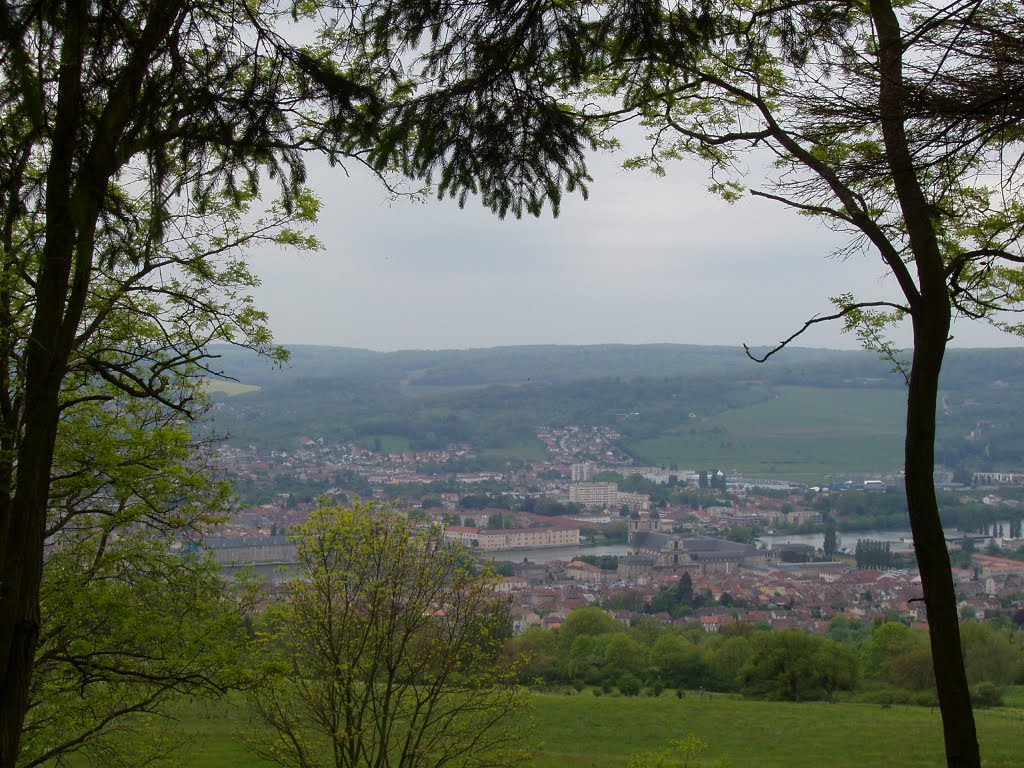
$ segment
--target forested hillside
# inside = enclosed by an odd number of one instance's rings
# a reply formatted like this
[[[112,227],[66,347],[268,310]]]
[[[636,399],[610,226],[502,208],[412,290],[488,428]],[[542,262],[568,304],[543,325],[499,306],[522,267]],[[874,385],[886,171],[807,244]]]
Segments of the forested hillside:
[[[275,369],[261,359],[226,350],[221,362],[226,375],[260,390],[229,396],[216,392],[210,424],[214,433],[248,444],[287,448],[299,437],[319,437],[393,449],[426,450],[460,442],[507,457],[529,459],[544,455],[536,434],[537,426],[611,425],[622,434],[622,446],[639,461],[662,464],[695,462],[773,472],[888,471],[900,463],[905,383],[889,363],[867,352],[795,349],[760,365],[749,360],[740,349],[686,345],[608,346],[576,347],[544,346],[471,350],[378,352],[326,347],[294,347],[290,363]],[[1017,407],[1024,392],[1024,349],[976,350],[951,350],[944,372],[938,455],[947,466],[971,470],[1017,467],[1024,448],[1024,427]]]

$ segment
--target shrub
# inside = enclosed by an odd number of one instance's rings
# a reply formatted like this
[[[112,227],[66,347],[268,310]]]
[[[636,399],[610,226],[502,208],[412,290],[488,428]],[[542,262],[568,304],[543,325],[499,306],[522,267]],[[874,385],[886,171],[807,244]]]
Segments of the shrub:
[[[626,696],[638,696],[642,687],[640,680],[633,674],[629,672],[625,672],[619,677],[618,684],[618,688],[621,693]]]
[[[998,707],[1004,705],[1003,694],[1002,690],[994,683],[986,681],[976,684],[971,692],[971,700],[973,705],[979,707]]]

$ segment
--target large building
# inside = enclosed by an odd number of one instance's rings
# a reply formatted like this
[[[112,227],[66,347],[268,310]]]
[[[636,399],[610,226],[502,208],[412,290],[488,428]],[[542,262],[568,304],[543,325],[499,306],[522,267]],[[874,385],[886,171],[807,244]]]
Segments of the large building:
[[[468,547],[488,551],[574,546],[580,545],[580,530],[578,526],[556,524],[543,527],[535,527],[495,530],[456,526],[450,526],[444,531],[446,540],[457,541]]]
[[[1013,576],[1020,577],[1024,576],[1024,562],[1001,557],[981,554],[977,554],[972,557],[972,564],[975,578],[983,580],[992,577],[1006,577]]]
[[[625,506],[629,508],[631,512],[637,513],[650,512],[650,496],[646,494],[626,492],[619,491],[616,495],[616,506]]]
[[[571,502],[581,504],[588,507],[608,507],[617,505],[618,489],[614,482],[578,482],[570,485],[569,496]]]
[[[589,462],[573,463],[571,469],[571,478],[573,483],[586,482],[593,480],[595,469],[593,464]]]
[[[297,562],[296,543],[284,534],[275,536],[225,537],[208,537],[203,540],[202,548],[212,555],[213,560],[220,565],[261,564],[289,564]]]
[[[587,507],[612,508],[628,507],[631,512],[638,513],[650,511],[650,495],[619,491],[617,485],[611,482],[580,482],[571,484],[569,493],[570,501]]]
[[[630,549],[632,554],[652,558],[656,567],[684,570],[699,574],[735,572],[742,565],[762,565],[773,555],[767,550],[758,550],[756,546],[710,537],[687,537],[655,531],[636,530],[630,532]]]

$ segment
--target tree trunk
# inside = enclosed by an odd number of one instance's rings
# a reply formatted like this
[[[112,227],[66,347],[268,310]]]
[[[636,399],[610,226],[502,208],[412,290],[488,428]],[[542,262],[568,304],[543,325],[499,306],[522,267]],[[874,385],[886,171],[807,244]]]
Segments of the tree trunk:
[[[13,522],[8,538],[8,546],[2,574],[4,593],[0,606],[0,625],[3,631],[4,651],[0,681],[0,768],[12,768],[16,765],[23,722],[27,711],[34,658],[40,631],[40,616],[39,595],[42,575],[46,496],[50,464],[46,461],[47,481],[41,494],[35,488],[31,494],[20,490],[12,506]],[[38,468],[45,462],[32,461]]]
[[[880,124],[890,169],[916,271],[918,288],[902,284],[910,309],[914,331],[914,353],[909,382],[905,450],[906,496],[928,618],[930,641],[943,729],[948,768],[980,768],[981,761],[963,658],[952,575],[934,485],[935,418],[939,378],[951,322],[951,306],[942,251],[906,132],[908,96],[903,78],[904,40],[892,0],[870,0],[871,13],[878,39],[878,97]],[[903,263],[889,263],[894,270],[903,269]]]
[[[51,247],[49,240],[46,249],[47,261],[37,287],[38,304],[27,355],[25,398],[24,435],[18,448],[15,492],[5,516],[6,527],[3,540],[0,604],[0,768],[14,768],[18,756],[21,731],[28,706],[33,664],[40,630],[40,596],[50,479],[59,421],[59,392],[66,369],[67,353],[59,354],[55,349],[67,287],[70,256],[68,246]]]
[[[1,578],[3,587],[0,597],[0,768],[14,768],[18,757],[21,732],[28,706],[34,658],[40,631],[40,596],[50,478],[55,447],[59,412],[59,392],[66,365],[52,353],[60,317],[59,312],[39,311],[35,319],[32,338],[50,341],[31,344],[28,352],[25,399],[24,436],[18,451],[15,491],[7,513]],[[40,308],[60,304],[61,291],[40,298]]]
[[[929,625],[930,642],[943,728],[948,768],[981,768],[980,753],[963,658],[954,586],[934,485],[934,455],[935,419],[939,375],[949,330],[948,304],[945,317],[935,311],[914,318],[915,347],[908,396],[905,454],[906,492],[917,560],[920,570]]]

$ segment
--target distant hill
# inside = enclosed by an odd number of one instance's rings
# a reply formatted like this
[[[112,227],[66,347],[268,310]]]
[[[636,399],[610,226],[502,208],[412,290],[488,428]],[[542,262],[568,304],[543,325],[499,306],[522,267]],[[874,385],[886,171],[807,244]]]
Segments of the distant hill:
[[[225,347],[219,362],[227,375],[261,390],[228,397],[215,395],[212,430],[244,442],[288,446],[301,436],[324,437],[398,449],[428,449],[454,442],[471,442],[495,459],[536,458],[543,454],[534,432],[537,425],[612,424],[624,435],[623,446],[639,460],[652,463],[727,467],[809,477],[832,471],[893,471],[900,463],[905,385],[890,363],[869,352],[790,348],[761,365],[748,359],[741,348],[664,344],[660,345],[526,346],[463,350],[377,352],[355,349],[307,346],[291,347],[291,361],[278,370],[253,354]],[[966,469],[1020,467],[1024,462],[1024,424],[1018,412],[1024,389],[1024,349],[961,349],[949,351],[942,381],[939,457],[945,464]]]

